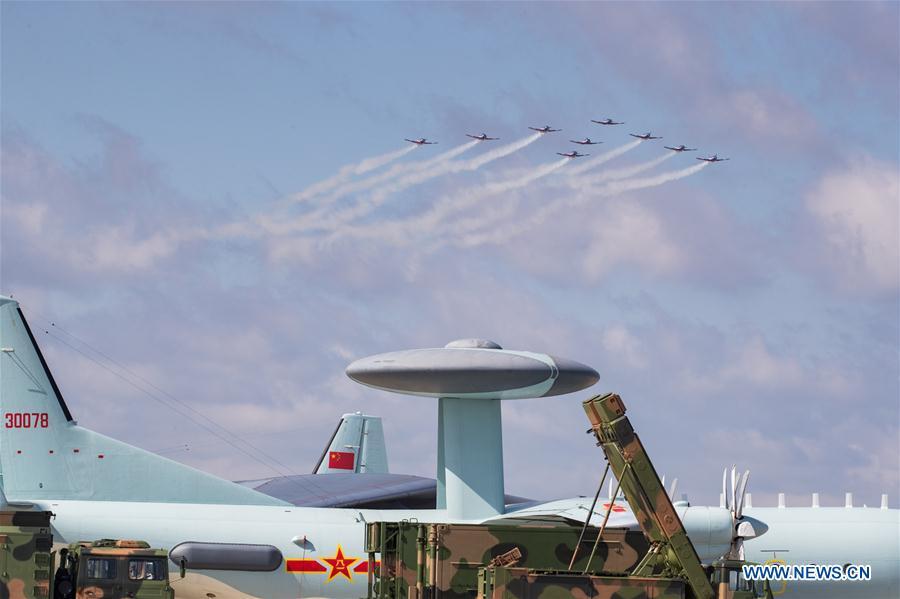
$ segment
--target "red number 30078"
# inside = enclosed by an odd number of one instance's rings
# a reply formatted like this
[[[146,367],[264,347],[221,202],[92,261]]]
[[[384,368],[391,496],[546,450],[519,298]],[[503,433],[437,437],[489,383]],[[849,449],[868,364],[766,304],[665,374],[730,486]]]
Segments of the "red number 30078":
[[[31,413],[7,412],[5,415],[5,428],[48,428],[49,424],[48,413]]]

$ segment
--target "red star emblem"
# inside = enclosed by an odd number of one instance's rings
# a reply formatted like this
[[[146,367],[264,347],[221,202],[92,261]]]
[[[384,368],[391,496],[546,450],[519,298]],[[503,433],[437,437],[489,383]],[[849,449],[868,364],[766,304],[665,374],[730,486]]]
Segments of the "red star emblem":
[[[337,576],[342,575],[352,582],[352,576],[350,568],[355,562],[359,561],[359,558],[351,557],[345,557],[342,551],[342,547],[338,545],[335,556],[331,558],[321,558],[325,563],[329,564],[331,568],[326,583],[329,582]]]

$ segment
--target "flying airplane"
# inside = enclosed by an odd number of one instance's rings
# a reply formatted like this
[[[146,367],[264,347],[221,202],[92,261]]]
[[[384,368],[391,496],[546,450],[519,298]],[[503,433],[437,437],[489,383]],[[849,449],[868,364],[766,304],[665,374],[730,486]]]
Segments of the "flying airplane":
[[[730,158],[719,158],[716,153],[710,157],[698,157],[695,159],[707,162],[712,163],[730,160]]]
[[[413,139],[409,139],[405,138],[406,139],[404,140],[417,145],[433,145],[439,143],[437,142],[430,142],[426,140],[426,138]]]
[[[489,137],[483,132],[479,135],[466,134],[467,137],[481,141],[497,140],[500,138],[493,137]]]
[[[467,427],[483,427],[495,412],[499,422],[499,401],[487,401],[483,418],[459,420],[455,410],[467,410],[483,399],[462,396],[440,406],[445,423],[454,418],[452,427],[436,435],[444,440],[437,455],[448,470],[439,470],[436,509],[373,509],[356,504],[352,491],[317,503],[320,507],[305,507],[220,478],[86,429],[75,422],[17,301],[0,296],[0,413],[4,426],[0,439],[1,505],[26,505],[54,512],[53,531],[56,545],[101,538],[137,538],[169,551],[176,564],[186,558],[186,578],[173,573],[172,584],[178,599],[298,597],[358,598],[366,593],[368,563],[364,545],[365,522],[412,520],[423,522],[451,522],[467,483],[447,476],[452,461],[475,455],[474,471],[484,478],[486,461],[500,457],[501,471],[486,473],[502,482],[502,446],[499,435],[471,436]],[[860,563],[872,565],[873,580],[851,589],[840,583],[787,583],[785,599],[848,597],[894,598],[899,583],[898,510],[882,508],[744,508],[743,518],[756,533],[745,545],[748,559],[777,559],[792,564]],[[442,364],[452,378],[471,357],[490,356],[496,374],[478,371],[483,384],[496,385],[498,374],[511,388],[501,392],[511,399],[568,393],[596,382],[596,373],[579,364],[541,354],[452,344],[447,355],[436,349],[393,353],[393,364],[377,356],[369,359],[370,368],[396,367],[417,378],[422,371],[407,368],[440,354],[451,357]],[[371,419],[361,417],[338,427],[316,469],[317,484],[333,490],[341,486],[325,482],[352,476],[372,481],[363,502],[371,506],[378,495],[376,479],[388,466],[377,446],[379,437]],[[700,559],[709,564],[735,546],[739,538],[734,509],[675,504]],[[555,518],[575,524],[585,521],[589,501],[582,497],[546,502],[511,500],[500,495],[501,512],[462,520],[500,523],[517,518]],[[637,529],[634,514],[626,506],[611,511],[607,527]],[[449,435],[461,435],[480,450],[474,453],[447,450]],[[365,368],[350,366],[346,374],[366,385]],[[397,377],[381,376],[379,385],[396,384]],[[590,524],[599,527],[603,512],[592,515]],[[438,384],[428,396],[440,396],[442,381]],[[395,487],[384,498],[395,497],[403,491]],[[379,472],[364,473],[363,463]]]
[[[591,155],[589,154],[582,154],[574,150],[573,151],[562,153],[557,152],[557,155],[563,156],[567,158],[577,158]]]
[[[604,142],[597,142],[593,141],[589,138],[586,137],[584,140],[568,140],[572,143],[583,145],[595,145],[603,143]]]
[[[677,152],[685,152],[694,151],[697,149],[695,148],[688,148],[682,144],[681,145],[673,147],[668,146],[664,146],[664,148]]]
[[[654,136],[649,132],[643,135],[630,133],[630,136],[644,140],[651,140],[662,139],[662,137],[656,137]]]
[[[624,124],[624,122],[616,122],[609,118],[607,118],[603,120],[593,120],[592,118],[591,122],[602,125],[617,125]]]
[[[542,133],[557,132],[562,130],[560,129],[553,129],[548,125],[543,126],[545,127],[534,128],[536,127],[528,127],[529,129]]]

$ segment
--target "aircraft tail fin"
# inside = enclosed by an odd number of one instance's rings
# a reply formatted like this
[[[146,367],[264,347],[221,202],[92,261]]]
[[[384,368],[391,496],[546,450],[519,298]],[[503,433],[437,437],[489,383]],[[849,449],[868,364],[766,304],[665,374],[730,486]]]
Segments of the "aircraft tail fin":
[[[275,505],[287,505],[281,501],[182,464],[78,426],[65,402],[16,300],[0,296],[0,484],[0,488],[9,502],[48,499]]]
[[[314,474],[341,472],[372,473],[389,473],[387,455],[381,418],[357,413],[343,415],[328,444],[318,461],[313,471]]]

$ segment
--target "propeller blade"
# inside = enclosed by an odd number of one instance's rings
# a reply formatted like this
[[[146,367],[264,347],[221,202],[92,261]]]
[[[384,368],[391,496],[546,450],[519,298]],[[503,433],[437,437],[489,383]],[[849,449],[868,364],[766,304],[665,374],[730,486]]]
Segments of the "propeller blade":
[[[727,490],[727,467],[723,470],[722,485],[722,497],[724,498],[723,502],[726,509],[730,509],[730,506],[728,505],[729,497]]]
[[[738,501],[736,505],[735,518],[739,520],[742,516],[742,512],[746,497],[746,490],[750,473],[750,470],[745,470],[739,481],[738,490]]]
[[[675,495],[677,487],[678,479],[674,478],[672,481],[669,492],[669,496],[672,501],[676,500],[675,499]]]
[[[735,509],[736,503],[736,465],[733,464],[731,471],[731,508],[733,514]]]

